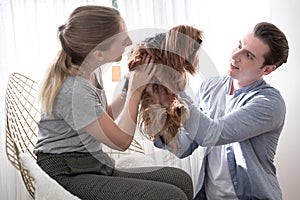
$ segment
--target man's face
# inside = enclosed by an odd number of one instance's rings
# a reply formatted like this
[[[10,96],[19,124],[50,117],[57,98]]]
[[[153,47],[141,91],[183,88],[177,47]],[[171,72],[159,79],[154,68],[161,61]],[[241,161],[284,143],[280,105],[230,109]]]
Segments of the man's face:
[[[265,62],[264,56],[269,50],[269,46],[259,39],[260,38],[255,37],[253,33],[248,33],[239,43],[232,53],[230,61],[230,67],[227,72],[237,83],[240,88],[248,85],[262,78],[265,72],[265,66],[263,66],[264,60]]]

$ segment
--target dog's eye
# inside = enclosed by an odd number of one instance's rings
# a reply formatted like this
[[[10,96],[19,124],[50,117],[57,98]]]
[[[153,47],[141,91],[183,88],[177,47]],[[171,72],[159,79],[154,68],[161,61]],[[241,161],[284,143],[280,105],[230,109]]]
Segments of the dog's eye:
[[[158,84],[153,84],[153,90],[154,92],[158,92]]]
[[[201,43],[202,45],[202,41],[199,37],[197,40],[197,41],[194,42],[191,48],[191,52],[193,53],[197,51],[200,47]]]

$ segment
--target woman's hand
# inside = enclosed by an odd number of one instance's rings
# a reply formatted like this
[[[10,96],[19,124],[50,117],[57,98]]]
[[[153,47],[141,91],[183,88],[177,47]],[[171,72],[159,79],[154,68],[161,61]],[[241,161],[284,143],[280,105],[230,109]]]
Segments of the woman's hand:
[[[141,94],[153,77],[156,72],[156,66],[150,58],[150,56],[147,56],[146,60],[144,65],[142,65],[134,67],[130,73],[129,82],[129,91],[132,95],[133,92],[138,92]]]

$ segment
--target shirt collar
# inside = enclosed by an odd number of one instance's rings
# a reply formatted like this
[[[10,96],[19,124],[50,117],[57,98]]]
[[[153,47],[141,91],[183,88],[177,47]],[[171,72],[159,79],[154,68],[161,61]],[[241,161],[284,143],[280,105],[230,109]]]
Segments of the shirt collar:
[[[236,96],[242,93],[246,93],[252,90],[253,90],[253,89],[266,84],[266,83],[263,78],[262,78],[258,80],[249,85],[239,89],[234,90],[234,96]],[[230,87],[232,83],[233,79],[231,78],[229,78],[229,83],[228,92],[230,89]]]

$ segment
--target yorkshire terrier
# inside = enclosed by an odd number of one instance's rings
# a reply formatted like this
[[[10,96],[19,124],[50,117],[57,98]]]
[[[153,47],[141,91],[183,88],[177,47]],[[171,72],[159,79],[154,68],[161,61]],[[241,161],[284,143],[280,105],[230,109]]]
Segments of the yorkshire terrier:
[[[184,89],[187,82],[187,72],[194,76],[198,69],[198,51],[201,46],[203,36],[203,32],[191,26],[185,25],[181,25],[174,27],[165,33],[156,34],[154,37],[147,38],[137,45],[130,53],[128,64],[129,70],[131,70],[141,65],[150,64],[157,67],[163,67],[161,71],[161,77],[166,77],[173,89],[173,90],[163,85],[154,77],[152,81],[146,87],[141,98],[141,102],[139,112],[138,126],[141,132],[150,139],[154,140],[160,137],[165,143],[178,148],[179,143],[176,136],[183,121],[189,118],[189,109],[185,102],[179,98],[178,93]]]

